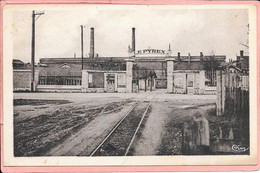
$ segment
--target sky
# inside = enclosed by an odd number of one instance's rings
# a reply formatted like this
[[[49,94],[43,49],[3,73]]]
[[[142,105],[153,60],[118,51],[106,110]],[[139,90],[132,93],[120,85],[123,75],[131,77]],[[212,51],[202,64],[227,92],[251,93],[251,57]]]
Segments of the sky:
[[[156,49],[168,49],[168,45],[171,43],[172,55],[177,55],[177,51],[186,56],[189,52],[193,56],[197,56],[202,52],[206,55],[216,54],[217,55],[226,55],[228,59],[235,59],[241,49],[246,49],[239,43],[247,43],[248,33],[248,9],[186,9],[185,7],[177,8],[169,6],[165,7],[159,6],[119,6],[87,5],[85,6],[72,6],[64,8],[50,8],[46,7],[42,8],[37,7],[37,10],[45,11],[45,14],[39,17],[36,21],[36,63],[41,58],[69,58],[74,57],[74,52],[78,58],[81,54],[80,25],[84,25],[84,56],[88,56],[90,40],[90,28],[95,27],[95,53],[98,53],[100,57],[113,57],[122,56],[127,57],[128,45],[131,45],[132,31],[132,27],[136,27],[136,50],[151,48]],[[13,54],[15,59],[19,59],[25,62],[30,62],[31,56],[31,44],[32,20],[31,16],[33,8],[16,9],[13,13],[13,31],[14,35],[13,44]]]

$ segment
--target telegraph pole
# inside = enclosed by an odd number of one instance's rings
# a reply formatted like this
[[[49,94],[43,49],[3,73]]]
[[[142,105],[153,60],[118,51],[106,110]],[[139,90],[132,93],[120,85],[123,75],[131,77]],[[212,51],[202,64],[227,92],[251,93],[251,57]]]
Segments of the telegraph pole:
[[[31,79],[31,90],[32,92],[35,91],[35,84],[36,86],[35,79],[35,22],[40,16],[44,14],[44,12],[35,12],[35,10],[33,10],[32,15],[32,35],[31,52],[31,72],[32,70],[31,76],[32,74]]]
[[[83,52],[84,54],[83,49],[83,27],[85,26],[81,25],[80,24],[81,30],[81,51],[82,65],[82,71],[83,69],[83,57],[84,55]]]

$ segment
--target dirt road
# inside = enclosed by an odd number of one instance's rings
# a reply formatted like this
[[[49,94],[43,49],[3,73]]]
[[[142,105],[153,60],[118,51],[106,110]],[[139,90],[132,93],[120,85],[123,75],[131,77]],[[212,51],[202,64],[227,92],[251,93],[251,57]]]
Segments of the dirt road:
[[[19,143],[15,143],[15,148],[17,156],[35,156],[39,155],[58,156],[88,156],[116,124],[131,108],[133,104],[154,93],[133,93],[129,94],[121,93],[96,93],[92,94],[72,93],[18,93],[14,93],[14,99],[24,99],[14,105],[14,121],[15,139],[25,139]],[[180,136],[179,131],[178,124],[182,123],[182,117],[191,116],[195,110],[204,110],[212,109],[215,100],[215,96],[200,95],[181,95],[165,94],[165,91],[159,91],[151,103],[151,111],[146,118],[145,122],[142,126],[141,131],[138,135],[133,144],[134,155],[178,154],[179,149],[178,146]],[[40,118],[44,118],[36,126],[31,123],[31,128],[23,128],[31,122],[36,122]],[[175,124],[169,124],[173,119],[176,120]],[[168,137],[173,134],[175,141]],[[76,125],[77,129],[72,130]],[[34,99],[38,99],[37,104]],[[26,147],[29,144],[31,148]],[[168,127],[172,125],[172,129]],[[29,99],[35,102],[30,102]],[[176,148],[169,147],[170,145],[174,147]]]

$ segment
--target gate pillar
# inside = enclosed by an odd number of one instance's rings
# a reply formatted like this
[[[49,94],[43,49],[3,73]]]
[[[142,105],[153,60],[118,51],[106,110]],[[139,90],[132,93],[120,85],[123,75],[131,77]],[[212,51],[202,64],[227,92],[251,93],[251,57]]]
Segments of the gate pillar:
[[[125,59],[126,63],[126,92],[128,93],[132,93],[132,87],[133,71],[133,65],[134,59]]]
[[[173,78],[174,64],[174,60],[176,59],[172,58],[168,58],[166,59],[167,63],[167,91],[168,93],[172,93],[173,91],[173,85],[174,83]]]
[[[82,83],[81,88],[82,92],[87,92],[88,86],[88,72],[86,70],[82,70]]]
[[[203,70],[202,69],[199,73],[199,94],[205,94],[205,71]]]

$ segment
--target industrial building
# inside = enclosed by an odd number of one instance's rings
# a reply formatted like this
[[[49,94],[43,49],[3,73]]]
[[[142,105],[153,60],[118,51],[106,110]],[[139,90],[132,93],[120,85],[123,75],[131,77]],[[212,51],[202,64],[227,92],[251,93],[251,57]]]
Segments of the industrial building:
[[[216,69],[208,69],[207,64],[211,59],[219,66],[225,64],[226,56],[222,55],[206,56],[201,51],[197,57],[189,54],[184,56],[178,52],[174,57],[170,46],[165,50],[159,50],[150,48],[142,50],[136,49],[135,40],[135,28],[132,28],[132,44],[128,49],[129,56],[125,57],[100,57],[95,53],[94,34],[94,28],[91,28],[90,35],[90,50],[89,57],[79,58],[41,58],[39,63],[35,69],[35,75],[36,91],[55,92],[130,92],[151,91],[159,89],[167,89],[168,93],[189,94],[216,94]],[[19,83],[18,79],[21,79],[23,75],[30,84],[31,78],[29,74],[30,69],[14,68],[14,91],[23,89],[27,91],[30,85],[22,83]]]

